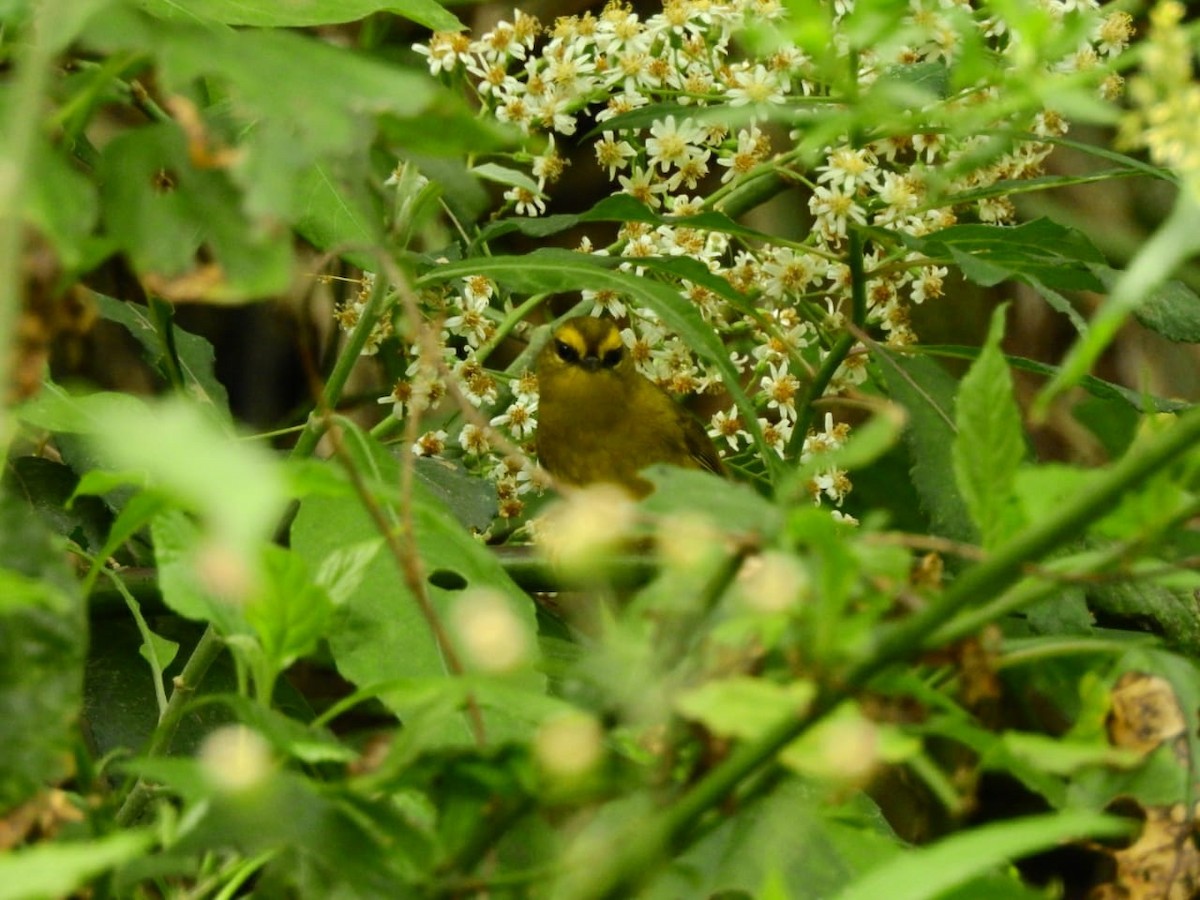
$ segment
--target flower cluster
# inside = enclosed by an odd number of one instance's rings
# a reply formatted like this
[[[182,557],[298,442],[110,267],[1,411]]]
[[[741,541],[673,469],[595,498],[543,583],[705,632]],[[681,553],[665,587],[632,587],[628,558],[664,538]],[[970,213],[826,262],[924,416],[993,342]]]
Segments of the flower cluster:
[[[1145,146],[1154,161],[1177,170],[1194,198],[1200,198],[1200,87],[1193,78],[1194,56],[1188,34],[1181,24],[1186,13],[1185,5],[1175,0],[1165,0],[1156,5],[1151,14],[1151,28],[1140,72],[1131,82],[1129,94],[1136,108],[1121,124],[1124,143]]]
[[[1024,30],[964,0],[909,0],[898,5],[891,36],[868,49],[853,46],[854,0],[828,1],[828,46],[794,45],[776,40],[756,53],[739,53],[741,30],[784,19],[779,0],[666,0],[661,12],[644,18],[619,0],[599,12],[561,18],[547,27],[521,11],[475,39],[460,33],[436,33],[421,47],[431,72],[460,82],[489,114],[526,132],[529,148],[516,156],[531,175],[504,195],[507,213],[533,217],[545,212],[570,155],[588,151],[614,193],[632,196],[653,215],[622,223],[602,247],[585,238],[581,252],[618,256],[625,271],[670,282],[723,338],[743,385],[753,386],[758,429],[775,453],[817,453],[844,440],[846,428],[826,421],[824,430],[792,438],[809,411],[797,408],[816,372],[833,368],[824,394],[849,392],[866,378],[866,352],[859,347],[827,366],[830,337],[851,320],[897,346],[914,342],[910,309],[945,293],[948,268],[907,249],[897,235],[925,236],[960,222],[1010,223],[1015,211],[998,185],[1035,176],[1067,122],[1053,109],[1017,109],[1003,102],[1000,72],[1035,70],[1047,76],[1093,72],[1102,94],[1114,93],[1120,80],[1103,69],[1130,39],[1127,15],[1101,16],[1096,0],[1037,0],[1041,15],[1083,36],[1078,45],[1045,59]],[[622,320],[625,340],[642,373],[676,394],[720,391],[720,377],[650,311],[613,292],[584,292],[582,309]],[[461,378],[471,402],[489,409],[497,399],[473,353],[487,341],[500,307],[491,285],[483,280],[442,297],[448,368]],[[741,213],[744,189],[767,178],[795,192],[807,215],[807,238],[788,240],[688,222],[697,213]],[[490,425],[521,445],[534,428],[537,401],[527,375],[517,373]],[[687,256],[746,299],[734,304],[726,291],[661,273],[644,260]],[[727,454],[751,447],[751,432],[739,409],[712,415],[709,432]],[[478,425],[462,424],[457,442],[468,458],[483,458],[492,445]],[[815,497],[839,504],[850,486],[843,473],[831,472],[814,486]],[[982,74],[970,84],[954,80],[960,64],[985,52],[1001,65],[975,66]],[[422,391],[418,365],[396,396]],[[435,435],[416,450],[433,452],[448,441]],[[907,96],[907,107],[891,108],[895,96]]]

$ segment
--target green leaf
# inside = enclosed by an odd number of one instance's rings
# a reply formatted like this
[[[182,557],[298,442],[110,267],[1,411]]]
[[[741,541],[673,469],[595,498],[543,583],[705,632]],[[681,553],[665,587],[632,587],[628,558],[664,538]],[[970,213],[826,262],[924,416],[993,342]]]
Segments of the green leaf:
[[[1140,324],[1175,342],[1200,343],[1200,297],[1189,287],[1182,282],[1172,280],[1153,291],[1143,304],[1135,310],[1134,315]]]
[[[655,487],[655,491],[641,501],[641,507],[653,515],[664,516],[676,513],[698,513],[710,519],[715,527],[725,534],[751,535],[764,543],[769,543],[782,525],[782,516],[779,508],[743,483],[721,478],[709,472],[664,465],[653,465],[644,472]]]
[[[1107,300],[1093,319],[1089,332],[1076,341],[1055,377],[1039,394],[1035,408],[1036,413],[1043,414],[1051,399],[1066,388],[1078,383],[1114,339],[1127,318],[1153,296],[1182,262],[1200,250],[1200,204],[1189,190],[1181,190],[1168,218],[1142,245],[1126,270],[1113,283]]]
[[[44,844],[10,851],[0,859],[0,900],[51,900],[72,895],[97,876],[144,855],[154,843],[153,833],[128,831],[95,838],[85,842]]]
[[[957,485],[987,548],[996,548],[1015,532],[1020,523],[1012,504],[1012,490],[1017,471],[1024,457],[1025,449],[1020,414],[1015,401],[1011,376],[999,347],[1007,307],[1002,305],[994,312],[987,340],[978,358],[962,381],[958,395],[956,423],[958,432],[953,449],[954,471]]]
[[[695,306],[670,285],[614,269],[622,260],[550,248],[543,248],[526,255],[477,258],[440,266],[418,279],[418,285],[444,282],[474,274],[488,275],[512,290],[527,293],[563,293],[586,288],[615,291],[652,310],[698,354],[711,363],[721,374],[723,386],[734,400],[762,458],[769,465],[779,466],[778,456],[767,446],[758,423],[755,407],[741,386],[741,379],[720,339]]]
[[[1094,397],[1109,400],[1121,400],[1131,408],[1141,412],[1178,412],[1192,407],[1186,402],[1149,396],[1119,385],[1091,376],[1083,376],[1078,385]],[[933,356],[972,360],[979,356],[979,348],[957,345],[940,345],[926,344],[920,348],[923,353]],[[1054,376],[1058,371],[1058,367],[1007,353],[1005,359],[1011,368],[1044,376]]]
[[[1014,227],[982,225],[956,225],[922,238],[900,233],[888,233],[907,246],[940,261],[950,262],[959,267],[967,278],[983,286],[992,286],[1008,279],[1020,280],[1036,288],[1047,287],[1055,291],[1068,290],[1102,291],[1104,287],[1093,271],[1092,266],[1105,264],[1104,258],[1085,236],[1077,231],[1043,218]],[[1056,297],[1054,304],[1066,313],[1065,302]]]
[[[787,777],[762,799],[719,818],[713,828],[670,863],[666,871],[638,896],[650,900],[730,896],[761,897],[760,888],[771,875],[783,885],[779,896],[794,898],[828,897],[874,865],[899,853],[898,841],[878,809],[863,793],[837,805],[826,802],[820,789],[796,777]]]
[[[799,681],[783,685],[747,676],[735,676],[709,682],[678,695],[675,702],[678,712],[687,718],[700,722],[719,736],[749,739],[757,738],[787,714],[802,715],[815,696],[815,688],[811,683]]]
[[[215,353],[211,343],[202,337],[173,326],[173,339],[181,370],[192,397],[228,414],[228,397],[225,388],[217,379],[215,373]],[[123,302],[95,292],[89,292],[103,319],[122,324],[144,349],[146,360],[161,373],[165,375],[165,361],[167,352],[147,308],[130,302]]]
[[[666,216],[656,213],[628,194],[621,193],[603,198],[585,212],[576,214],[560,214],[538,217],[517,216],[501,219],[487,226],[479,235],[476,242],[483,243],[514,231],[533,237],[547,237],[592,222],[610,222],[617,223],[634,222],[719,232],[751,239],[770,240],[769,235],[743,225],[721,212],[707,211],[694,216]]]
[[[933,844],[903,853],[873,870],[836,896],[836,900],[877,900],[883,896],[891,900],[929,900],[998,865],[1004,864],[1073,839],[1117,837],[1131,833],[1131,823],[1115,817],[1091,813],[1063,811],[1047,815],[1013,819],[977,827],[941,840]]]
[[[224,636],[246,632],[247,628],[239,607],[229,600],[218,598],[211,586],[205,583],[201,575],[198,555],[205,542],[200,529],[186,514],[178,510],[168,510],[155,517],[151,526],[161,596],[165,605],[186,618],[196,621],[213,623]]]
[[[1200,592],[1200,585],[1174,587],[1147,580],[1130,580],[1098,583],[1089,587],[1087,593],[1089,604],[1102,623],[1109,626],[1124,627],[1159,635],[1168,647],[1193,658],[1200,657]]]
[[[306,27],[356,21],[382,11],[401,16],[432,30],[457,31],[464,27],[455,16],[434,0],[317,0],[290,0],[286,3],[268,2],[247,2],[243,0],[191,0],[186,4],[175,3],[170,0],[140,0],[141,8],[162,19],[205,20],[227,24],[263,27]]]
[[[140,273],[154,276],[159,294],[221,300],[239,300],[284,291],[292,276],[291,248],[284,234],[259,227],[244,215],[238,192],[222,170],[198,170],[191,165],[182,131],[173,124],[159,124],[121,133],[107,144],[99,167],[106,231],[128,255]],[[215,259],[217,268],[197,270],[196,252],[205,245]],[[173,283],[189,273],[192,278]]]
[[[277,673],[314,649],[322,636],[333,608],[329,594],[318,584],[312,581],[311,574],[304,560],[294,552],[269,544],[266,549],[265,586],[245,607],[245,617],[256,633],[269,663]]]
[[[494,483],[470,474],[467,470],[451,461],[431,458],[418,458],[415,462],[414,473],[423,484],[431,497],[435,497],[464,526],[480,533],[486,531],[496,516],[498,502]]]
[[[93,242],[92,233],[98,217],[99,206],[94,185],[73,167],[47,142],[39,142],[35,147],[30,170],[25,176],[32,187],[27,198],[26,217],[52,244],[64,266],[70,269],[80,266],[88,255]]]
[[[428,706],[462,694],[466,684],[454,679],[439,645],[394,554],[387,547],[369,556],[356,587],[342,598],[325,633],[340,674],[360,686],[396,684],[380,698],[407,721],[414,719]],[[408,506],[424,581],[421,587],[461,659],[468,659],[449,624],[453,608],[463,592],[482,587],[497,593],[530,636],[536,633],[536,618],[531,599],[512,582],[495,558],[436,502],[418,489]],[[367,546],[380,537],[377,526],[356,498],[313,496],[303,500],[292,527],[292,546],[313,571],[345,570],[344,563],[329,564],[329,558],[350,546]],[[397,461],[370,437],[360,434],[351,447],[357,463],[388,516],[398,515],[389,490],[400,481]],[[521,709],[485,708],[483,712],[489,742],[529,731]],[[427,726],[436,740],[469,741],[469,727],[459,708],[451,706],[445,715],[434,715]],[[505,683],[541,693],[544,689],[544,677],[529,670],[507,674]]]
[[[931,532],[956,540],[971,543],[977,541],[977,534],[966,505],[951,475],[953,471],[952,451],[957,435],[955,423],[955,382],[938,364],[924,357],[904,357],[884,351],[879,354],[885,383],[892,398],[907,410],[910,421],[905,436],[912,460],[912,479],[929,519]]]
[[[471,168],[470,172],[479,178],[499,184],[523,188],[536,194],[541,193],[536,182],[529,175],[522,171],[504,167],[494,163],[486,163]]]
[[[23,423],[55,433],[94,434],[103,431],[112,415],[133,414],[146,409],[144,401],[129,394],[110,392],[102,392],[73,396],[57,384],[49,383],[43,386],[43,390],[30,401],[17,408],[17,416]]]
[[[181,20],[159,21],[118,8],[93,23],[88,32],[90,42],[101,49],[146,51],[149,47],[161,56],[166,89],[185,92],[191,80],[211,75],[227,79],[250,115],[289,124],[309,152],[318,155],[329,151],[350,152],[367,136],[366,117],[384,113],[414,117],[432,105],[443,91],[424,73],[389,65],[325,41],[313,39],[298,32],[196,26]]]
[[[378,263],[373,256],[362,252],[363,248],[379,246],[383,241],[383,214],[376,199],[367,192],[364,185],[353,183],[339,176],[337,169],[325,163],[315,163],[300,174],[298,184],[296,230],[319,249],[345,253],[348,259],[363,268],[370,270],[377,268]]]
[[[151,665],[152,669],[156,668],[161,671],[169,667],[176,657],[180,646],[178,642],[167,639],[153,632],[148,632],[148,642],[144,642],[138,649],[139,655]]]
[[[0,811],[8,810],[72,771],[73,726],[82,702],[83,664],[87,641],[86,610],[74,578],[67,566],[60,541],[51,534],[34,512],[3,491],[0,495],[0,747]]]
[[[115,406],[90,436],[95,445],[114,468],[146,472],[150,484],[201,515],[210,531],[228,546],[252,554],[255,543],[272,533],[287,504],[287,485],[276,457],[261,444],[235,440],[205,414],[204,409],[178,397],[151,405]]]

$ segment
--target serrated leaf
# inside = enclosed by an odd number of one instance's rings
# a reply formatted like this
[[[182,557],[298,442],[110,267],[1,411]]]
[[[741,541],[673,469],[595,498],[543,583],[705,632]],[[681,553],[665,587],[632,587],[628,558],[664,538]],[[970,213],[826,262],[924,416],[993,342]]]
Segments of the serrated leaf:
[[[245,618],[256,633],[260,645],[274,671],[279,672],[313,650],[322,636],[333,609],[333,603],[322,585],[313,581],[304,559],[292,551],[273,545],[266,545],[265,550],[264,585],[244,607]]]
[[[958,433],[953,448],[954,474],[960,492],[982,537],[983,547],[994,548],[1012,535],[1020,523],[1013,504],[1013,486],[1017,471],[1024,457],[1025,449],[1020,413],[1015,402],[1011,375],[1000,349],[1006,306],[1001,306],[994,313],[986,342],[977,359],[962,381],[957,398],[956,424]]]
[[[924,357],[906,357],[885,352],[880,354],[881,367],[890,396],[907,410],[910,420],[904,436],[912,461],[912,479],[924,509],[929,517],[931,532],[956,540],[971,543],[977,541],[978,535],[965,503],[953,479],[952,449],[956,438],[955,413],[955,381],[936,362]]]
[[[890,233],[894,239],[937,260],[954,262],[970,280],[988,287],[1008,279],[1022,280],[1032,286],[1043,285],[1055,290],[1081,290],[1102,291],[1104,287],[1091,268],[1105,263],[1103,256],[1087,238],[1079,232],[1043,218],[1014,227],[974,224],[953,226],[920,238],[902,233]]]
[[[180,368],[193,398],[210,405],[224,413],[228,413],[228,396],[224,386],[217,379],[215,373],[215,352],[211,343],[202,337],[173,326],[173,338]],[[146,360],[162,373],[165,369],[166,349],[146,307],[127,302],[123,302],[96,292],[89,292],[103,319],[119,323],[125,327],[144,349]]]

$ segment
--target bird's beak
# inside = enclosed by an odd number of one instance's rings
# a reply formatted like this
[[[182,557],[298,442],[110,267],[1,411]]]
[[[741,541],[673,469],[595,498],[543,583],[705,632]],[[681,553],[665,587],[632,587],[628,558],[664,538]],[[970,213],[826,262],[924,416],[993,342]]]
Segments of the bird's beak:
[[[581,364],[584,369],[589,372],[595,372],[599,370],[601,365],[600,357],[589,355],[582,357]]]

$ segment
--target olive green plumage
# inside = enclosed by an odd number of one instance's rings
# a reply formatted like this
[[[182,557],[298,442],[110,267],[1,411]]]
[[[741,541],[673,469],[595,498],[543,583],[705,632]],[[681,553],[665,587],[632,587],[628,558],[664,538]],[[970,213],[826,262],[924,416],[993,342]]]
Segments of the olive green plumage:
[[[664,391],[638,372],[612,319],[581,316],[562,323],[540,353],[537,364],[540,397],[539,401],[537,447],[541,464],[562,482],[579,485],[597,482],[617,483],[640,496],[648,493],[653,486],[637,472],[657,462],[724,473],[716,448],[700,423]]]

